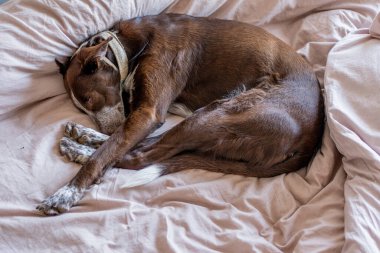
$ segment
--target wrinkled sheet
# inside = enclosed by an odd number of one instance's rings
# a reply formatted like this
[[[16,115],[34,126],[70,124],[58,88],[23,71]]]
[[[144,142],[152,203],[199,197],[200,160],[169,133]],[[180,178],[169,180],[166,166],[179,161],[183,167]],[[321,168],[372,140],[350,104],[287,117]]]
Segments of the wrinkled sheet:
[[[60,0],[12,1],[0,6],[0,170],[0,252],[259,252],[376,252],[379,248],[379,165],[380,137],[378,112],[380,108],[377,96],[379,89],[379,51],[380,17],[372,21],[380,10],[378,1],[289,0],[285,1],[269,0],[158,0],[135,1],[131,0],[100,0],[68,1]],[[84,199],[67,213],[56,217],[42,217],[34,208],[39,202],[69,181],[79,169],[78,165],[69,162],[59,154],[58,145],[65,122],[72,121],[94,127],[88,118],[74,107],[65,92],[53,58],[71,55],[80,41],[97,32],[112,26],[118,20],[163,12],[173,12],[238,20],[260,26],[284,40],[310,61],[325,91],[327,120],[322,146],[309,166],[297,172],[266,179],[248,178],[192,169],[162,177],[146,185],[128,189],[122,187],[132,171],[116,169],[107,171],[101,184],[95,185],[86,192]],[[169,127],[179,119],[172,115],[164,127]]]
[[[337,147],[344,157],[343,166],[347,176],[344,186],[345,204],[345,236],[346,242],[343,249],[344,252],[377,252],[380,248],[380,239],[379,235],[380,225],[379,213],[380,207],[380,120],[379,116],[380,106],[379,96],[380,88],[380,12],[369,29],[361,29],[348,35],[331,50],[328,58],[325,78],[326,82],[326,97],[328,120],[332,135]]]

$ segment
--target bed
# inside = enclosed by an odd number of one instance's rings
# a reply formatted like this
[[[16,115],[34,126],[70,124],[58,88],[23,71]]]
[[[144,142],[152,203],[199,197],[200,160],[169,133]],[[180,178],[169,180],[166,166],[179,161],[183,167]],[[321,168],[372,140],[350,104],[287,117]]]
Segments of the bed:
[[[0,252],[273,252],[378,252],[380,248],[380,116],[380,14],[379,0],[282,0],[158,0],[89,0],[79,1],[57,0],[11,0],[0,6]],[[88,117],[75,108],[66,94],[54,58],[70,56],[81,41],[93,34],[111,27],[118,20],[164,12],[169,12],[236,20],[257,25],[274,34],[293,47],[311,63],[321,84],[325,100],[326,125],[321,148],[307,167],[296,172],[271,178],[261,179],[215,173],[190,168],[186,171],[164,176],[144,186],[127,189],[122,185],[133,172],[115,168],[107,171],[101,184],[96,184],[87,191],[83,200],[66,214],[53,217],[42,216],[35,208],[38,203],[69,181],[79,169],[79,165],[70,162],[59,154],[58,144],[66,121],[73,121],[89,127],[95,127]],[[171,115],[163,127],[168,128],[181,119]]]

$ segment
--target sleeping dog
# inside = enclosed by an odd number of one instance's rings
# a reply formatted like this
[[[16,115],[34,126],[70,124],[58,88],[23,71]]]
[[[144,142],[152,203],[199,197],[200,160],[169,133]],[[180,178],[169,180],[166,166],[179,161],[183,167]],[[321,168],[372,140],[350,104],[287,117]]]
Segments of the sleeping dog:
[[[61,142],[61,151],[83,165],[77,174],[70,182],[40,204],[37,208],[46,215],[54,215],[67,211],[81,199],[86,189],[100,177],[105,169],[112,167],[139,169],[135,176],[136,181],[131,180],[130,186],[143,184],[165,174],[191,168],[256,177],[270,177],[297,170],[307,165],[315,151],[321,138],[324,123],[323,102],[318,81],[309,64],[291,48],[277,38],[257,27],[239,22],[172,14],[141,17],[118,23],[112,30],[95,35],[83,43],[70,59],[63,63],[57,62],[63,75],[65,87],[74,104],[93,119],[103,134],[72,123],[66,125],[66,137]],[[145,138],[164,122],[168,111],[186,116],[185,120],[160,136],[153,138]]]

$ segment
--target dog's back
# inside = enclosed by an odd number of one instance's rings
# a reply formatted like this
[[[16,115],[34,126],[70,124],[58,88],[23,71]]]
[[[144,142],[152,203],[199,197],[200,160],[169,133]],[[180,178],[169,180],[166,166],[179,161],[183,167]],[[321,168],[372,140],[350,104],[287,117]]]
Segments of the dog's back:
[[[195,110],[205,106],[213,101],[234,96],[246,90],[254,88],[259,90],[263,99],[262,106],[267,107],[274,106],[285,111],[300,124],[300,131],[302,136],[309,136],[305,139],[300,139],[303,145],[307,146],[308,152],[312,152],[320,138],[323,128],[323,102],[318,81],[309,64],[291,48],[282,41],[258,27],[243,23],[234,21],[194,17],[176,14],[167,14],[134,19],[123,22],[118,26],[123,36],[134,38],[148,36],[149,47],[140,61],[144,61],[144,57],[148,58],[155,57],[166,63],[175,77],[172,85],[183,86],[181,93],[176,97],[176,102],[186,104],[190,109]],[[166,75],[158,78],[167,79]],[[256,96],[250,99],[256,100]]]
[[[150,42],[144,54],[149,56],[156,55],[163,61],[167,61],[172,70],[181,69],[181,73],[187,70],[186,74],[179,81],[188,88],[202,86],[199,100],[204,102],[194,107],[198,108],[224,96],[236,87],[243,84],[248,88],[255,87],[259,78],[274,75],[280,78],[289,76],[291,74],[305,74],[305,79],[300,85],[307,85],[318,86],[314,73],[304,59],[288,46],[277,38],[258,27],[235,21],[193,17],[176,14],[166,14],[168,15],[151,16],[124,21],[117,25],[123,37],[130,38],[135,41],[144,40]],[[202,98],[204,91],[210,91],[206,98]],[[190,93],[197,92],[196,88]]]

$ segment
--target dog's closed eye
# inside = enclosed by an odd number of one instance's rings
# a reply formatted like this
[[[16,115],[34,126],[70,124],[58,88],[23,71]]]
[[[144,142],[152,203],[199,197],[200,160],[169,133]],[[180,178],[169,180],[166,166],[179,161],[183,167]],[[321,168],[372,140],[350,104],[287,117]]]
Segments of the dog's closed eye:
[[[82,98],[82,102],[85,104],[90,103],[92,99],[90,98],[92,97],[87,96]]]
[[[87,107],[92,104],[93,100],[91,97],[92,96],[80,96],[79,99],[80,103],[85,106]]]

